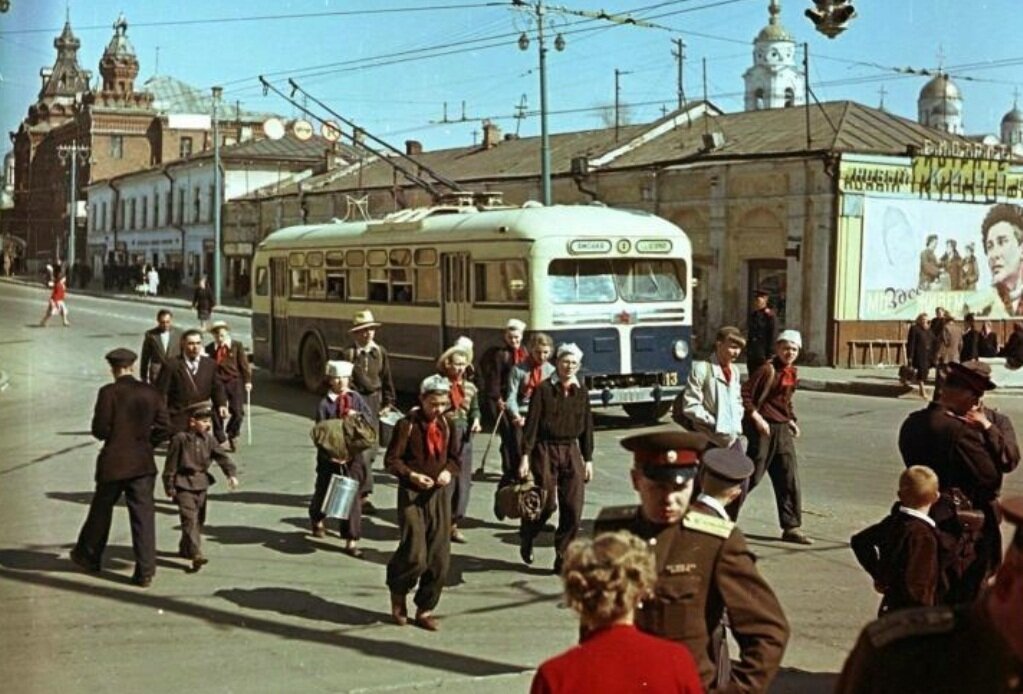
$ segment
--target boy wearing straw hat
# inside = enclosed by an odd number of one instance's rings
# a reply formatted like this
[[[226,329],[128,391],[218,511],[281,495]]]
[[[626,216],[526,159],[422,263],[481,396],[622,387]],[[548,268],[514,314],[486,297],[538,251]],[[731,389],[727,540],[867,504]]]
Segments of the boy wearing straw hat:
[[[477,387],[466,377],[473,360],[473,342],[465,336],[458,338],[453,346],[440,355],[437,362],[438,373],[448,379],[451,385],[450,397],[451,405],[445,415],[451,427],[452,435],[461,441],[460,468],[450,487],[452,512],[451,541],[464,544],[467,540],[458,527],[458,523],[466,515],[472,479],[472,435],[481,431],[481,415]]]
[[[213,412],[214,435],[220,444],[227,442],[227,449],[232,452],[236,451],[236,441],[240,433],[243,419],[245,415],[245,394],[252,391],[252,373],[247,354],[242,343],[232,338],[229,326],[225,321],[217,320],[209,327],[214,340],[205,347],[206,355],[214,360],[217,367],[217,378],[222,383],[227,400],[229,418],[226,423],[217,410]]]

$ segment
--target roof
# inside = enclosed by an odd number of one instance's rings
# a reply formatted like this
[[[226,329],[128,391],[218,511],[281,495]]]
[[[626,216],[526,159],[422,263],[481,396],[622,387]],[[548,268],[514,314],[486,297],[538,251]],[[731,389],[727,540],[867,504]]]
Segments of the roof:
[[[1001,120],[1001,124],[1023,124],[1023,112],[1018,107],[1014,105],[1013,109],[1006,113]]]
[[[153,108],[162,114],[210,114],[212,110],[212,95],[180,80],[166,75],[155,75],[143,82],[142,89],[154,95]],[[227,103],[223,107],[222,120],[234,120],[261,121],[275,114],[251,111],[244,109],[236,109],[235,105]]]
[[[927,98],[950,99],[961,99],[961,94],[959,89],[955,83],[945,73],[939,73],[924,85],[918,98],[923,99]]]

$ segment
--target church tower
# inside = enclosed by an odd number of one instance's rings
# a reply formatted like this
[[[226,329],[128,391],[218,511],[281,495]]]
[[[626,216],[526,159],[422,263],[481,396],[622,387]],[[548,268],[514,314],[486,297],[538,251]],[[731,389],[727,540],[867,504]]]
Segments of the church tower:
[[[42,86],[36,103],[30,107],[28,122],[34,124],[43,121],[55,126],[68,120],[73,116],[75,104],[89,89],[90,72],[82,69],[78,62],[77,53],[81,42],[73,33],[68,18],[60,35],[54,39],[53,45],[57,50],[57,57],[53,67],[41,69]]]
[[[769,7],[769,23],[759,33],[754,41],[753,64],[743,75],[745,86],[745,110],[750,111],[801,105],[806,102],[804,73],[797,67],[796,54],[796,43],[793,37],[781,23],[779,17],[781,9],[779,0],[771,0]]]
[[[940,72],[921,89],[918,101],[918,122],[923,125],[954,134],[964,135],[962,111],[963,100],[959,89],[946,73]]]
[[[1019,109],[1017,100],[1014,100],[1013,108],[1003,116],[1001,122],[1000,135],[1001,143],[1015,149],[1023,149],[1023,112]]]
[[[134,83],[139,71],[139,64],[133,47],[127,37],[128,24],[122,13],[113,26],[114,32],[100,60],[99,69],[102,80],[101,90],[95,96],[95,104],[106,106],[131,107],[149,109],[152,105],[152,95],[146,92],[136,92]]]

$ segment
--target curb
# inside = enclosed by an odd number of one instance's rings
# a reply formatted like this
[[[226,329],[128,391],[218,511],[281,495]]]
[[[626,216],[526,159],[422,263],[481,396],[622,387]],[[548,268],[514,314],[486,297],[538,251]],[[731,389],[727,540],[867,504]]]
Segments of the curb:
[[[188,300],[177,297],[144,297],[131,294],[109,293],[92,289],[79,289],[69,288],[68,292],[70,296],[81,295],[158,306],[172,306],[176,308],[191,308],[191,304]],[[247,317],[251,317],[252,312],[249,308],[226,305],[220,305],[213,310],[217,313]],[[45,286],[36,281],[31,281],[15,277],[0,277],[0,281],[12,284],[46,289]]]

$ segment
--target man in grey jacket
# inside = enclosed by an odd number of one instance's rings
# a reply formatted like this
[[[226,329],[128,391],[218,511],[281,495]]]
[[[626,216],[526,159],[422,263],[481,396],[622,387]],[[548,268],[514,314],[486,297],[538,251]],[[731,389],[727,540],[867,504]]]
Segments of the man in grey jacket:
[[[694,361],[684,390],[681,396],[681,425],[708,435],[718,447],[734,447],[742,453],[744,446],[741,438],[743,410],[741,400],[740,382],[737,360],[746,342],[738,328],[727,325],[719,330],[716,337],[714,352],[707,361]]]

